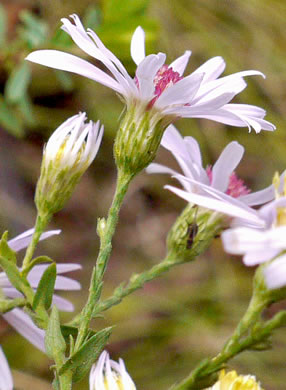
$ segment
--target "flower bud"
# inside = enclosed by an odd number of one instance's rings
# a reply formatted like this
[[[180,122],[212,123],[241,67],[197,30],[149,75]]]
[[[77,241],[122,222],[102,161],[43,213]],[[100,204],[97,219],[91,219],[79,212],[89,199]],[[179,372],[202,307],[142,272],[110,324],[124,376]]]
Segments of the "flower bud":
[[[174,116],[166,116],[164,117],[160,111],[157,112],[155,108],[151,108],[148,110],[143,110],[141,106],[137,107],[135,103],[133,106],[128,107],[126,114],[121,123],[116,136],[114,147],[114,151],[115,159],[118,169],[127,174],[133,176],[137,174],[151,163],[155,157],[164,131],[169,124],[174,120]]]
[[[222,370],[219,376],[219,380],[210,388],[206,390],[220,390],[224,389],[247,390],[263,390],[259,382],[257,382],[255,377],[251,375],[238,375],[235,371],[231,371],[226,374],[224,370]]]
[[[116,362],[110,359],[108,353],[105,351],[103,351],[98,360],[97,364],[93,366],[90,372],[89,381],[89,386],[90,390],[137,390],[134,383],[126,370],[123,360],[119,358],[119,363]]]
[[[205,251],[212,241],[222,228],[222,217],[217,213],[194,205],[189,203],[177,219],[169,232],[167,239],[167,244],[168,254],[177,259],[178,262],[190,261]]]
[[[51,215],[62,209],[65,203],[70,197],[77,183],[82,175],[94,159],[99,148],[103,133],[103,126],[100,126],[99,120],[95,125],[92,121],[85,123],[86,117],[86,113],[80,113],[65,121],[52,135],[48,141],[44,149],[40,177],[37,184],[35,202],[40,215]]]

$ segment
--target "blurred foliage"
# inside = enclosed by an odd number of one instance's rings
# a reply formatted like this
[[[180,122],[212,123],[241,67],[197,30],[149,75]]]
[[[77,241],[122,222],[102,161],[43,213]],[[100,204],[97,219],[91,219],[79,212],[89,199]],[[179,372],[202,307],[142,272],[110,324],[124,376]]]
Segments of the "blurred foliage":
[[[227,63],[226,74],[248,69],[258,69],[267,75],[266,81],[259,77],[247,78],[248,88],[234,101],[259,105],[267,110],[267,119],[276,124],[276,133],[248,134],[246,129],[228,127],[205,120],[179,120],[176,125],[185,134],[192,134],[200,143],[207,164],[214,161],[224,146],[234,138],[246,147],[246,154],[238,172],[255,191],[270,183],[275,170],[282,171],[285,167],[285,97],[286,31],[285,27],[286,3],[282,0],[208,0],[200,1],[178,0],[123,0],[82,1],[66,0],[2,0],[0,10],[0,66],[1,70],[0,121],[0,150],[1,172],[0,176],[1,230],[9,230],[13,236],[32,226],[34,222],[33,192],[39,172],[43,144],[54,129],[69,116],[81,110],[87,111],[90,118],[99,119],[105,124],[106,131],[103,144],[94,164],[84,177],[66,208],[56,216],[51,226],[63,229],[61,236],[42,243],[40,252],[57,259],[82,263],[83,271],[72,276],[81,279],[83,287],[82,295],[77,292],[68,294],[78,311],[85,299],[91,268],[97,253],[96,218],[106,214],[114,189],[115,171],[112,155],[112,144],[123,105],[112,91],[87,79],[24,62],[25,56],[32,50],[40,48],[62,50],[86,57],[60,29],[60,19],[76,12],[80,15],[86,27],[93,28],[125,65],[131,74],[136,70],[129,53],[130,38],[138,23],[147,31],[147,53],[160,51],[168,53],[168,63],[188,49],[192,49],[193,53],[187,71],[191,71],[212,56],[222,55]],[[108,346],[113,358],[122,357],[138,388],[162,390],[187,374],[199,359],[216,354],[232,331],[247,305],[250,295],[253,270],[245,268],[237,258],[229,258],[223,252],[218,238],[207,253],[194,263],[180,267],[128,298],[119,306],[112,309],[94,323],[96,330],[116,324]],[[106,276],[104,296],[108,296],[117,285],[131,275],[155,264],[164,254],[165,238],[169,228],[184,205],[183,201],[161,189],[167,178],[141,174],[132,185],[121,213],[121,219],[114,241],[114,250]],[[32,374],[41,380],[33,386],[40,390],[49,388],[50,373],[47,358],[0,321],[0,341],[15,372],[16,388],[27,390],[31,388]],[[284,390],[286,381],[285,362],[286,333],[283,329],[278,331],[273,340],[274,349],[268,352],[245,353],[233,360],[230,365],[243,374],[254,373],[267,390]],[[160,151],[157,161],[170,164],[170,156],[166,151]],[[270,309],[265,315],[271,317],[284,303]],[[88,388],[87,382],[75,385],[75,389]],[[16,370],[26,371],[25,376]],[[63,314],[64,320],[72,318]]]

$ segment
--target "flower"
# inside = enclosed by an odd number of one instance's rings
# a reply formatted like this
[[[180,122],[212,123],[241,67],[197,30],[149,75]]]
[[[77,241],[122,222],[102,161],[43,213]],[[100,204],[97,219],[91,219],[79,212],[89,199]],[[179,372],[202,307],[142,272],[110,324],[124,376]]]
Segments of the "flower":
[[[110,359],[107,351],[103,351],[100,356],[96,365],[93,365],[90,372],[89,381],[89,386],[90,390],[136,390],[135,385],[130,376],[126,370],[123,360],[119,358],[119,363],[116,362]]]
[[[99,148],[103,134],[103,129],[98,120],[95,124],[91,121],[85,124],[86,118],[86,113],[80,113],[66,120],[52,135],[44,149],[41,170],[41,174],[37,185],[35,201],[39,211],[43,214],[52,214],[60,210],[68,199],[80,178],[94,159]]]
[[[224,370],[222,370],[219,376],[219,380],[208,390],[263,390],[260,384],[260,383],[257,382],[255,377],[251,375],[245,375],[247,376],[239,375],[235,372],[237,371],[231,371],[226,374]]]
[[[229,229],[222,233],[222,240],[225,251],[232,254],[239,255],[243,255],[243,261],[245,265],[252,266],[268,262],[263,271],[265,279],[266,285],[269,289],[276,289],[286,285],[286,257],[283,253],[286,249],[286,225],[279,225],[279,211],[286,208],[286,197],[281,197],[266,205],[259,210],[260,217],[265,221],[265,228],[261,230],[257,230],[249,227],[238,227]],[[273,258],[274,260],[270,262]]]
[[[250,224],[259,227],[263,227],[265,222],[256,211],[251,206],[262,204],[273,199],[275,195],[275,189],[272,185],[261,191],[251,193],[242,180],[238,178],[234,171],[244,155],[244,148],[237,142],[232,142],[227,145],[214,165],[203,169],[201,152],[197,141],[192,137],[182,137],[174,126],[170,125],[166,130],[161,141],[161,145],[172,153],[183,171],[184,175],[180,175],[174,170],[165,166],[155,163],[150,164],[146,169],[147,173],[165,173],[170,174],[180,182],[184,189],[182,190],[172,186],[166,185],[165,187],[187,201],[209,209],[223,213],[237,218],[244,219],[244,223]]]
[[[45,352],[45,347],[44,338],[45,332],[36,326],[29,316],[21,309],[16,308],[6,313],[2,314],[3,318],[19,333],[36,347]],[[80,290],[80,284],[76,281],[61,275],[67,272],[77,270],[82,267],[78,264],[57,264],[57,275],[55,286],[56,290]],[[18,236],[8,242],[11,249],[18,251],[26,247],[29,243],[35,229],[30,229]],[[12,298],[16,298],[22,296],[11,284],[5,273],[1,272],[0,275],[0,287],[5,296]],[[32,288],[36,289],[43,273],[48,266],[49,265],[36,265],[30,272],[28,276],[28,280]],[[73,311],[73,305],[67,300],[54,294],[53,298],[53,302],[60,310],[67,311]],[[60,233],[60,230],[54,230],[43,233],[41,237],[41,240]]]
[[[33,52],[27,56],[27,60],[53,68],[67,71],[82,75],[100,83],[112,89],[124,98],[129,110],[132,105],[137,107],[137,118],[147,111],[151,111],[157,122],[164,116],[172,118],[181,117],[206,118],[233,126],[253,128],[257,133],[263,129],[271,131],[275,129],[274,125],[263,119],[266,111],[256,106],[241,104],[229,104],[232,98],[247,87],[243,77],[253,75],[264,75],[260,72],[252,70],[240,72],[225,77],[219,78],[225,68],[225,63],[222,57],[215,57],[210,59],[189,75],[184,78],[183,74],[188,62],[191,52],[187,51],[169,65],[165,64],[166,57],[165,53],[152,54],[145,56],[145,35],[143,30],[140,26],[135,30],[131,42],[131,55],[137,67],[134,79],[128,74],[124,66],[115,55],[106,48],[94,31],[90,29],[85,30],[78,16],[74,14],[71,18],[73,23],[66,18],[62,19],[62,28],[84,52],[102,63],[108,72],[103,71],[98,67],[82,59],[70,54],[55,50],[41,50]]]
[[[13,381],[10,369],[8,363],[4,354],[1,347],[0,348],[0,390],[13,390]]]

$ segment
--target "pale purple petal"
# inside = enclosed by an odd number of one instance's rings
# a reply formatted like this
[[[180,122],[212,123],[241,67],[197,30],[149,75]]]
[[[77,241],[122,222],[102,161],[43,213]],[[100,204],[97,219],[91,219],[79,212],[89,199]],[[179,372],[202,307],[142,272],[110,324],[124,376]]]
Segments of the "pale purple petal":
[[[112,89],[121,94],[125,94],[123,88],[118,82],[101,70],[87,61],[73,55],[63,52],[55,50],[39,50],[29,54],[25,59],[38,64],[39,64],[53,68],[70,72],[78,74],[98,82]]]
[[[69,301],[68,300],[61,297],[56,294],[54,294],[53,297],[53,304],[56,305],[59,310],[67,312],[73,312],[74,310],[74,305]]]
[[[27,314],[20,309],[16,308],[9,312],[2,315],[7,322],[20,334],[36,347],[45,353],[45,344],[44,342],[45,332],[41,329],[36,326]]]
[[[180,197],[191,203],[194,203],[202,207],[228,215],[234,217],[240,217],[254,223],[258,226],[264,226],[264,222],[255,214],[245,209],[234,204],[227,203],[223,201],[206,196],[188,192],[184,191],[172,186],[168,186],[163,187],[173,192]]]
[[[11,249],[17,252],[24,248],[26,248],[29,244],[33,235],[34,231],[34,229],[30,229],[8,241],[8,245],[9,245]],[[53,230],[45,232],[41,235],[40,241],[48,238],[54,235],[56,235],[60,234],[61,230]]]
[[[243,263],[248,266],[254,266],[263,263],[272,259],[276,256],[278,255],[281,250],[280,249],[266,248],[261,249],[263,250],[248,251],[243,257]]]
[[[132,37],[131,42],[130,50],[131,52],[131,56],[136,65],[139,65],[141,61],[145,58],[145,33],[141,26],[138,26],[135,31]]]
[[[275,190],[273,185],[270,185],[270,186],[262,190],[245,195],[239,197],[239,200],[248,205],[249,206],[254,206],[263,204],[270,201],[274,199],[275,195]]]
[[[225,68],[225,62],[223,58],[219,56],[210,59],[203,64],[192,73],[204,73],[205,75],[204,79],[203,80],[203,84],[207,83],[215,79],[220,76],[223,72]]]
[[[154,78],[158,71],[164,63],[166,58],[166,55],[162,53],[158,53],[157,55],[153,54],[146,57],[141,62],[137,68],[136,75],[139,85],[140,98],[147,101],[153,98],[155,88],[154,83]]]
[[[0,345],[0,390],[13,390],[13,381],[11,372],[6,358]]]
[[[286,284],[286,256],[285,254],[280,256],[264,269],[264,273],[266,284],[269,289],[277,289],[285,286]]]
[[[164,90],[155,103],[155,107],[163,108],[169,105],[174,105],[185,104],[192,101],[193,98],[197,92],[204,76],[203,74],[196,74],[194,75],[190,75],[182,79]]]
[[[168,174],[173,175],[178,173],[174,170],[163,165],[156,163],[152,163],[146,168],[146,172],[149,174],[158,174],[156,173],[164,174]],[[0,280],[0,284],[1,286],[1,282]]]
[[[238,142],[234,141],[229,143],[222,152],[215,164],[213,165],[212,172],[212,181],[211,186],[218,190],[224,192],[227,190],[229,182],[229,178],[240,162],[244,153],[244,149]]]
[[[191,51],[187,50],[183,55],[179,57],[169,65],[169,68],[171,68],[176,72],[177,72],[182,76],[188,63],[189,59],[191,55]],[[198,72],[200,73],[204,73],[203,70],[202,72]]]

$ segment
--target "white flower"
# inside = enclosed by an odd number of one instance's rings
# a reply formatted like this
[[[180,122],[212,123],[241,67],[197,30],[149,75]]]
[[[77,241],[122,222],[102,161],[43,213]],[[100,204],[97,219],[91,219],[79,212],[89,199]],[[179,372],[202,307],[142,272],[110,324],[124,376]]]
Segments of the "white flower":
[[[187,201],[212,210],[224,213],[233,217],[244,219],[244,223],[250,224],[259,227],[264,227],[264,221],[255,210],[250,207],[268,202],[274,198],[275,192],[273,185],[272,185],[261,191],[252,193],[236,175],[234,171],[244,155],[244,148],[238,143],[234,141],[227,145],[214,165],[205,169],[202,164],[202,158],[199,146],[197,142],[194,138],[189,136],[183,138],[172,124],[166,130],[161,141],[161,145],[172,153],[180,166],[184,175],[180,175],[174,170],[162,165],[154,163],[149,165],[146,170],[149,173],[165,173],[173,175],[182,185],[184,190],[168,185],[164,187],[173,192]]]
[[[257,133],[263,129],[271,131],[275,129],[274,125],[264,120],[265,110],[255,106],[242,104],[229,104],[232,98],[247,87],[243,77],[253,75],[264,75],[260,72],[252,70],[240,72],[225,77],[219,78],[225,68],[225,63],[222,57],[215,57],[210,59],[189,75],[184,78],[183,74],[188,62],[191,52],[187,51],[169,65],[165,64],[166,57],[165,53],[151,54],[145,57],[145,34],[141,27],[136,28],[131,41],[131,55],[137,66],[135,79],[131,78],[123,65],[115,55],[106,48],[94,31],[89,29],[86,31],[77,15],[71,15],[72,21],[62,18],[62,29],[69,34],[80,49],[103,64],[108,72],[103,71],[98,67],[76,56],[56,50],[42,50],[33,52],[27,56],[27,60],[53,68],[72,72],[87,77],[112,89],[123,97],[128,107],[136,105],[140,111],[152,110],[159,117],[168,116],[172,118],[179,117],[206,118],[233,126],[253,128]]]
[[[265,222],[265,229],[260,230],[244,227],[240,227],[229,229],[222,233],[222,241],[226,252],[237,255],[243,255],[243,261],[245,265],[252,266],[267,262],[273,259],[270,264],[266,266],[263,270],[267,287],[270,289],[275,289],[286,285],[286,255],[283,253],[286,249],[286,225],[275,225],[280,208],[286,208],[286,197],[282,197],[274,201],[263,207],[258,211],[261,217]]]
[[[10,369],[8,363],[4,354],[0,345],[0,390],[13,390],[13,381]]]
[[[119,358],[119,363],[116,362],[110,359],[107,351],[103,351],[100,356],[96,365],[93,365],[90,372],[89,381],[89,386],[90,390],[136,390],[135,385],[130,376],[126,370],[123,360]]]
[[[85,113],[80,113],[69,118],[58,127],[49,139],[44,149],[44,163],[47,170],[49,166],[51,162],[59,169],[71,169],[73,174],[80,173],[86,170],[94,159],[98,151],[103,134],[103,126],[100,127],[100,123],[98,120],[95,124],[91,121],[85,123],[87,118]]]
[[[25,338],[35,346],[44,352],[45,350],[45,345],[44,340],[45,332],[36,326],[28,315],[21,308],[16,308],[6,313],[2,314],[3,318]],[[80,269],[82,268],[79,264],[57,264],[57,275],[55,286],[55,290],[79,290],[81,286],[78,282],[62,275],[64,273]],[[12,250],[18,251],[28,246],[35,229],[31,229],[7,242]],[[0,276],[0,287],[5,296],[9,298],[16,298],[22,296],[11,284],[5,273],[1,271]],[[28,280],[34,290],[36,289],[43,273],[48,266],[49,265],[36,265],[30,272],[28,276]],[[69,301],[57,295],[53,295],[53,302],[61,311],[73,311],[74,307]],[[42,233],[41,240],[45,239],[53,235],[61,233],[59,229]]]
[[[50,215],[55,213],[61,209],[70,197],[75,187],[82,175],[95,158],[99,148],[103,134],[103,126],[100,126],[99,120],[95,125],[92,121],[85,123],[86,117],[86,113],[79,113],[65,121],[51,136],[44,150],[40,177],[37,184],[35,200],[39,213],[43,215]]]

